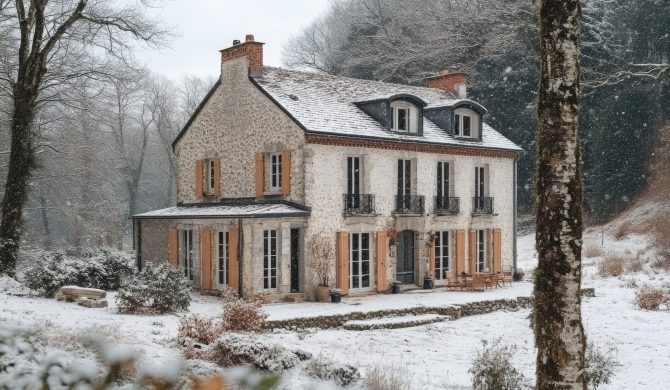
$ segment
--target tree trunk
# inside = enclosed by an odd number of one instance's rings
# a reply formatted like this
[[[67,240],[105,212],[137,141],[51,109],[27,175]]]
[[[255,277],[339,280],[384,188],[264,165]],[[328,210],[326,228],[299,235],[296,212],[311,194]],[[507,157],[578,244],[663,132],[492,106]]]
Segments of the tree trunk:
[[[535,278],[534,309],[535,342],[538,349],[536,365],[536,389],[586,389],[587,381],[584,368],[585,337],[581,319],[581,300],[582,190],[580,171],[580,149],[578,137],[578,117],[580,101],[579,67],[581,10],[579,0],[542,0],[540,13],[541,63],[541,75],[538,108],[539,129],[537,140],[536,175],[536,244],[539,260]]]
[[[33,153],[31,133],[31,127],[34,115],[33,100],[15,95],[13,115],[11,125],[11,149],[4,195],[2,206],[2,219],[0,223],[0,274],[14,275],[20,242],[22,223],[22,212],[27,195],[27,186],[33,163]]]

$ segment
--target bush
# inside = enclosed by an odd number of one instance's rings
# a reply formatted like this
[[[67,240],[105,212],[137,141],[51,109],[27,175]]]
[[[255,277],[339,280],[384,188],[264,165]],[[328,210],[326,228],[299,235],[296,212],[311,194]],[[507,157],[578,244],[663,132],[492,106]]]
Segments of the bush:
[[[599,257],[603,255],[603,251],[601,247],[592,245],[587,245],[589,246],[585,246],[582,252],[583,256],[587,258]]]
[[[513,273],[513,280],[517,282],[522,281],[523,281],[525,274],[523,270],[523,269],[518,268],[520,269],[515,269]]]
[[[184,310],[188,309],[190,302],[190,286],[179,270],[165,263],[147,264],[142,271],[123,281],[116,298],[117,305],[119,312],[126,313],[150,312],[159,313],[164,313]]]
[[[631,259],[627,262],[626,267],[627,271],[632,272],[641,272],[643,268],[643,263],[638,254],[635,259]]]
[[[613,347],[607,350],[598,349],[594,344],[590,343],[587,345],[586,356],[586,372],[587,380],[593,389],[597,389],[601,385],[610,383],[610,379],[614,376],[615,369],[621,365],[619,363],[614,356],[616,351]]]
[[[661,305],[665,304],[667,306],[670,302],[670,295],[664,290],[659,288],[651,287],[643,287],[636,293],[635,304],[642,309],[655,311],[660,309]]]
[[[47,253],[43,255],[32,265],[27,268],[24,277],[24,283],[31,289],[44,296],[51,297],[63,286],[70,285],[108,290],[115,290],[119,288],[122,279],[131,275],[133,271],[132,256],[124,252],[117,252],[107,249],[97,248],[90,249],[80,257],[70,255],[61,250]]]
[[[181,319],[178,330],[178,338],[188,338],[204,344],[209,344],[215,340],[216,338],[220,336],[223,329],[220,323],[216,323],[213,319],[206,318],[196,315],[191,315]]]
[[[624,221],[618,225],[614,232],[614,237],[616,240],[620,240],[630,233],[631,223],[630,221]]]
[[[300,362],[311,358],[310,354],[300,351],[291,351],[280,346],[272,344],[266,344],[260,341],[252,335],[238,334],[228,334],[219,338],[215,341],[201,353],[200,357],[224,367],[244,365],[250,364],[259,369],[274,372],[278,372],[295,367]]]
[[[313,377],[328,381],[333,381],[340,386],[347,386],[361,378],[357,368],[353,366],[345,364],[344,365],[336,363],[332,360],[319,355],[319,356],[309,361],[305,366],[305,372],[309,375]],[[392,388],[385,387],[384,389],[392,390]]]
[[[408,372],[400,367],[375,365],[367,374],[365,379],[366,389],[371,390],[411,390],[411,377]]]
[[[486,390],[490,389],[509,390],[520,389],[524,378],[523,374],[514,367],[512,363],[512,357],[516,349],[514,345],[502,345],[498,339],[489,346],[486,341],[483,341],[483,349],[478,354],[468,372],[472,375],[472,385],[475,390]]]
[[[264,328],[267,315],[262,309],[262,300],[259,298],[254,298],[250,300],[245,299],[238,296],[236,290],[232,289],[227,289],[222,295],[224,300],[222,329],[226,330],[235,331],[257,331]]]
[[[604,277],[617,277],[623,274],[624,268],[624,261],[622,257],[617,255],[609,254],[600,262],[598,274]]]

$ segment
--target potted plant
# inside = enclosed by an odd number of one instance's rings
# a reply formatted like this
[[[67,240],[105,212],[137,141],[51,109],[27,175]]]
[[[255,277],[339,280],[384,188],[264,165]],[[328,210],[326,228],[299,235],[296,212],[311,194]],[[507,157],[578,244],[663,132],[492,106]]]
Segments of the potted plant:
[[[331,280],[331,266],[334,262],[334,246],[330,239],[325,234],[316,234],[311,238],[307,244],[311,259],[311,265],[315,275],[317,284],[315,295],[318,302],[328,302],[330,294],[329,287]]]
[[[400,291],[400,287],[402,284],[402,282],[395,280],[397,281],[393,281],[391,288],[391,293],[394,294],[398,294]]]
[[[340,303],[341,301],[342,294],[342,290],[338,288],[331,288],[330,291],[330,298],[332,303]]]

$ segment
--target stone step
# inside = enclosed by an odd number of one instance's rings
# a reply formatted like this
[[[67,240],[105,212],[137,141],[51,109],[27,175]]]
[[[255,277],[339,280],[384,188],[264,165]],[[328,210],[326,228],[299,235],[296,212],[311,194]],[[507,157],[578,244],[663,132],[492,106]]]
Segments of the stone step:
[[[344,323],[343,328],[347,330],[355,330],[359,331],[379,329],[396,329],[414,327],[433,323],[446,321],[452,319],[448,316],[435,314],[425,314],[421,315],[415,315],[377,318],[362,320],[352,320]]]

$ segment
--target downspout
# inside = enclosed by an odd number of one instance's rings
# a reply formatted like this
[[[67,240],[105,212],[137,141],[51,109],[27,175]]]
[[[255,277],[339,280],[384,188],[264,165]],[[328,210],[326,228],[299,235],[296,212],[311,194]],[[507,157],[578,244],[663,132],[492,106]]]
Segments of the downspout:
[[[238,294],[241,298],[243,295],[243,271],[244,267],[243,256],[243,237],[242,222],[242,218],[238,218],[238,240],[237,244],[238,262]]]
[[[517,180],[517,171],[518,155],[514,158],[513,169],[513,270],[516,271],[517,267],[517,214],[518,210],[517,199],[517,187],[518,189]]]

